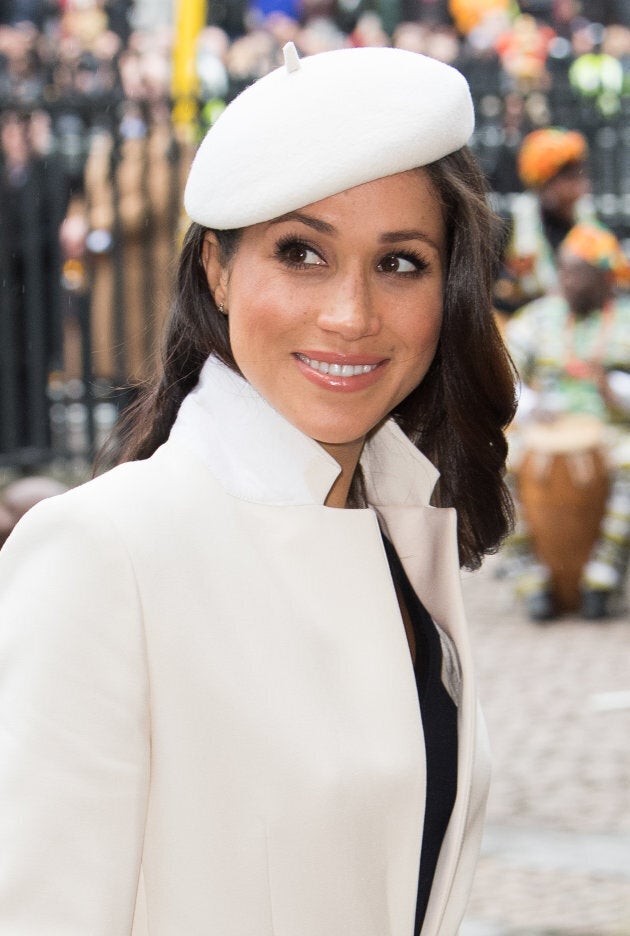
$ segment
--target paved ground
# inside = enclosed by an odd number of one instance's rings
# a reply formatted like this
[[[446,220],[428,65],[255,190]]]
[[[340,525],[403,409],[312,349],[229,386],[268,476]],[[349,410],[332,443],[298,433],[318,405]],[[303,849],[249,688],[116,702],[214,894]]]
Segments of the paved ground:
[[[607,623],[586,623],[574,615],[544,627],[527,621],[507,582],[496,579],[497,559],[490,559],[480,572],[465,577],[464,590],[477,658],[480,691],[494,751],[494,774],[484,846],[467,918],[459,936],[630,936],[630,616]]]

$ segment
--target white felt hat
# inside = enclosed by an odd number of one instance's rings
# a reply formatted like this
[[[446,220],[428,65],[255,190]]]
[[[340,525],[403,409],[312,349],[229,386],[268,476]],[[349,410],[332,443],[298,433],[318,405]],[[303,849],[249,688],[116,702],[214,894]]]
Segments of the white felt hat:
[[[213,229],[236,228],[267,221],[360,184],[428,164],[466,145],[474,128],[474,113],[467,82],[458,70],[420,54],[393,48],[362,48],[331,51],[299,59],[292,42],[284,48],[285,64],[248,87],[230,104],[204,138],[192,163],[183,201],[191,219]]]

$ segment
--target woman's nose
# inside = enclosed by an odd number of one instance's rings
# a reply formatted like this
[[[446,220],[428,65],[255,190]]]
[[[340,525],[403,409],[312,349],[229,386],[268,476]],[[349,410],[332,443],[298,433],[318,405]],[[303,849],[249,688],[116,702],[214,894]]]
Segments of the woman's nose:
[[[381,326],[380,318],[374,297],[364,276],[358,274],[338,280],[324,298],[318,316],[318,324],[324,331],[335,332],[347,340],[354,340],[377,334]]]

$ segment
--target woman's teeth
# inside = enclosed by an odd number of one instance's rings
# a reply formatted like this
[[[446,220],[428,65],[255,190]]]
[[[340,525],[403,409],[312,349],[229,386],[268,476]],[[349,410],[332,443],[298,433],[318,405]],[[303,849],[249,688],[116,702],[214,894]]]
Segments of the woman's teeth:
[[[329,374],[333,376],[350,377],[371,372],[379,365],[376,364],[361,364],[357,365],[341,364],[322,362],[309,358],[302,354],[295,355],[305,364],[323,374]]]

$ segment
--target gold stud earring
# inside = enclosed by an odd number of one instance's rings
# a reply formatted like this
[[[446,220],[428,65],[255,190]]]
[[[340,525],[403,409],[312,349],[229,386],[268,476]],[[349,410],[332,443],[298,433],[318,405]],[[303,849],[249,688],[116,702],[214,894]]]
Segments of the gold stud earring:
[[[223,301],[218,304],[218,311],[223,314],[225,313],[225,309]]]

